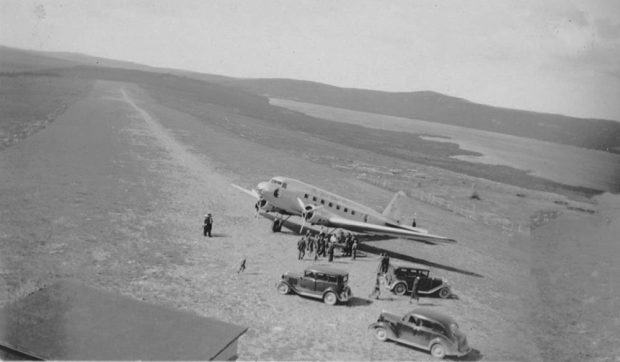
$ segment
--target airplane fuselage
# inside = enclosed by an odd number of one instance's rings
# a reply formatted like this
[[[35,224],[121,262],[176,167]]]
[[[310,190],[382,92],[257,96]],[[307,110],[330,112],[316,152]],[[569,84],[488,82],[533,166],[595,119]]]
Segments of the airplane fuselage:
[[[293,215],[302,215],[304,211],[300,205],[298,199],[302,201],[304,205],[313,205],[316,210],[323,214],[338,216],[352,220],[374,224],[382,225],[395,224],[396,221],[366,206],[340,196],[317,187],[292,178],[278,177],[274,177],[270,181],[261,183],[258,188],[261,197],[269,203],[284,212]]]

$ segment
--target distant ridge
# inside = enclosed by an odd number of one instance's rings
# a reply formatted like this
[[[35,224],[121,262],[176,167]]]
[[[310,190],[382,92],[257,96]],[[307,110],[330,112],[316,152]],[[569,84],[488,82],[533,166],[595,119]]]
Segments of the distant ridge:
[[[580,118],[561,115],[504,108],[485,105],[431,91],[405,92],[388,92],[337,87],[314,82],[283,79],[231,79],[229,84],[234,84],[253,92],[267,96],[354,110],[428,121],[506,134],[616,153],[620,153],[620,122],[609,120]]]
[[[262,96],[280,98],[359,111],[416,119],[506,134],[620,154],[620,122],[610,120],[581,118],[545,113],[520,110],[485,105],[431,91],[401,92],[390,92],[337,87],[316,82],[286,79],[256,79],[238,78],[173,69],[152,67],[135,63],[66,52],[45,52],[26,50],[0,46],[0,73],[22,72],[86,67],[110,68],[142,71],[167,74],[240,89],[246,92]]]

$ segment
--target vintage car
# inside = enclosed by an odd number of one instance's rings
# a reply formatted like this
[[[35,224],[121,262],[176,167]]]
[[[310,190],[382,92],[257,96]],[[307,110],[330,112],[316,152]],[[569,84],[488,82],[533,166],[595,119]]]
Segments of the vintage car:
[[[288,272],[282,275],[281,280],[276,284],[277,289],[280,294],[288,294],[292,292],[299,295],[322,299],[326,304],[333,305],[339,302],[347,303],[351,297],[351,291],[348,285],[348,272],[325,265],[316,265],[306,269],[303,274]]]
[[[438,358],[442,358],[447,355],[457,356],[459,357],[467,354],[472,350],[468,345],[466,336],[460,331],[456,322],[450,317],[434,310],[424,308],[420,308],[412,311],[401,317],[390,313],[385,312],[381,313],[377,321],[369,326],[378,340],[383,341],[391,340],[418,348],[430,351],[431,355]]]
[[[427,269],[399,266],[391,269],[388,277],[387,288],[394,293],[398,295],[405,295],[411,291],[414,280],[416,276],[420,277],[418,284],[418,295],[437,295],[442,298],[448,298],[451,294],[450,286],[448,285],[446,280],[442,278],[434,278],[429,276],[429,270]]]

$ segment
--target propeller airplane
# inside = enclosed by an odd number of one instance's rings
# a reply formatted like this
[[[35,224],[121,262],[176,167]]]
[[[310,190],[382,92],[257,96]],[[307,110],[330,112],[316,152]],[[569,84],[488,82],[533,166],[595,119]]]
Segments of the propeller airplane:
[[[269,181],[259,183],[255,189],[249,190],[234,184],[232,186],[250,195],[258,200],[255,206],[257,213],[265,217],[273,220],[272,231],[276,232],[280,231],[283,223],[293,216],[299,216],[302,220],[300,234],[307,224],[324,226],[330,228],[338,228],[361,234],[404,238],[429,244],[446,243],[455,243],[455,240],[441,236],[429,234],[427,230],[417,227],[402,224],[390,215],[398,198],[405,195],[401,192],[397,193],[382,214],[369,207],[295,179],[284,177],[274,177]],[[275,213],[275,217],[268,214]]]

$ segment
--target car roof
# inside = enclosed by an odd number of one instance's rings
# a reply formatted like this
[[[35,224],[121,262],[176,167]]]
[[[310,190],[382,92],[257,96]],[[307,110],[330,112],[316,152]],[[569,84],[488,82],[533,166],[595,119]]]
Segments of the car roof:
[[[327,274],[338,275],[348,275],[348,272],[340,269],[334,268],[328,265],[316,265],[307,268],[304,270],[309,271],[313,271]]]
[[[447,328],[452,324],[456,324],[456,322],[453,318],[449,316],[431,309],[425,308],[418,308],[411,311],[410,314],[414,314],[424,319],[437,322],[443,325]]]
[[[429,269],[421,268],[417,267],[403,266],[397,266],[396,269],[405,269],[421,271],[429,271]]]

